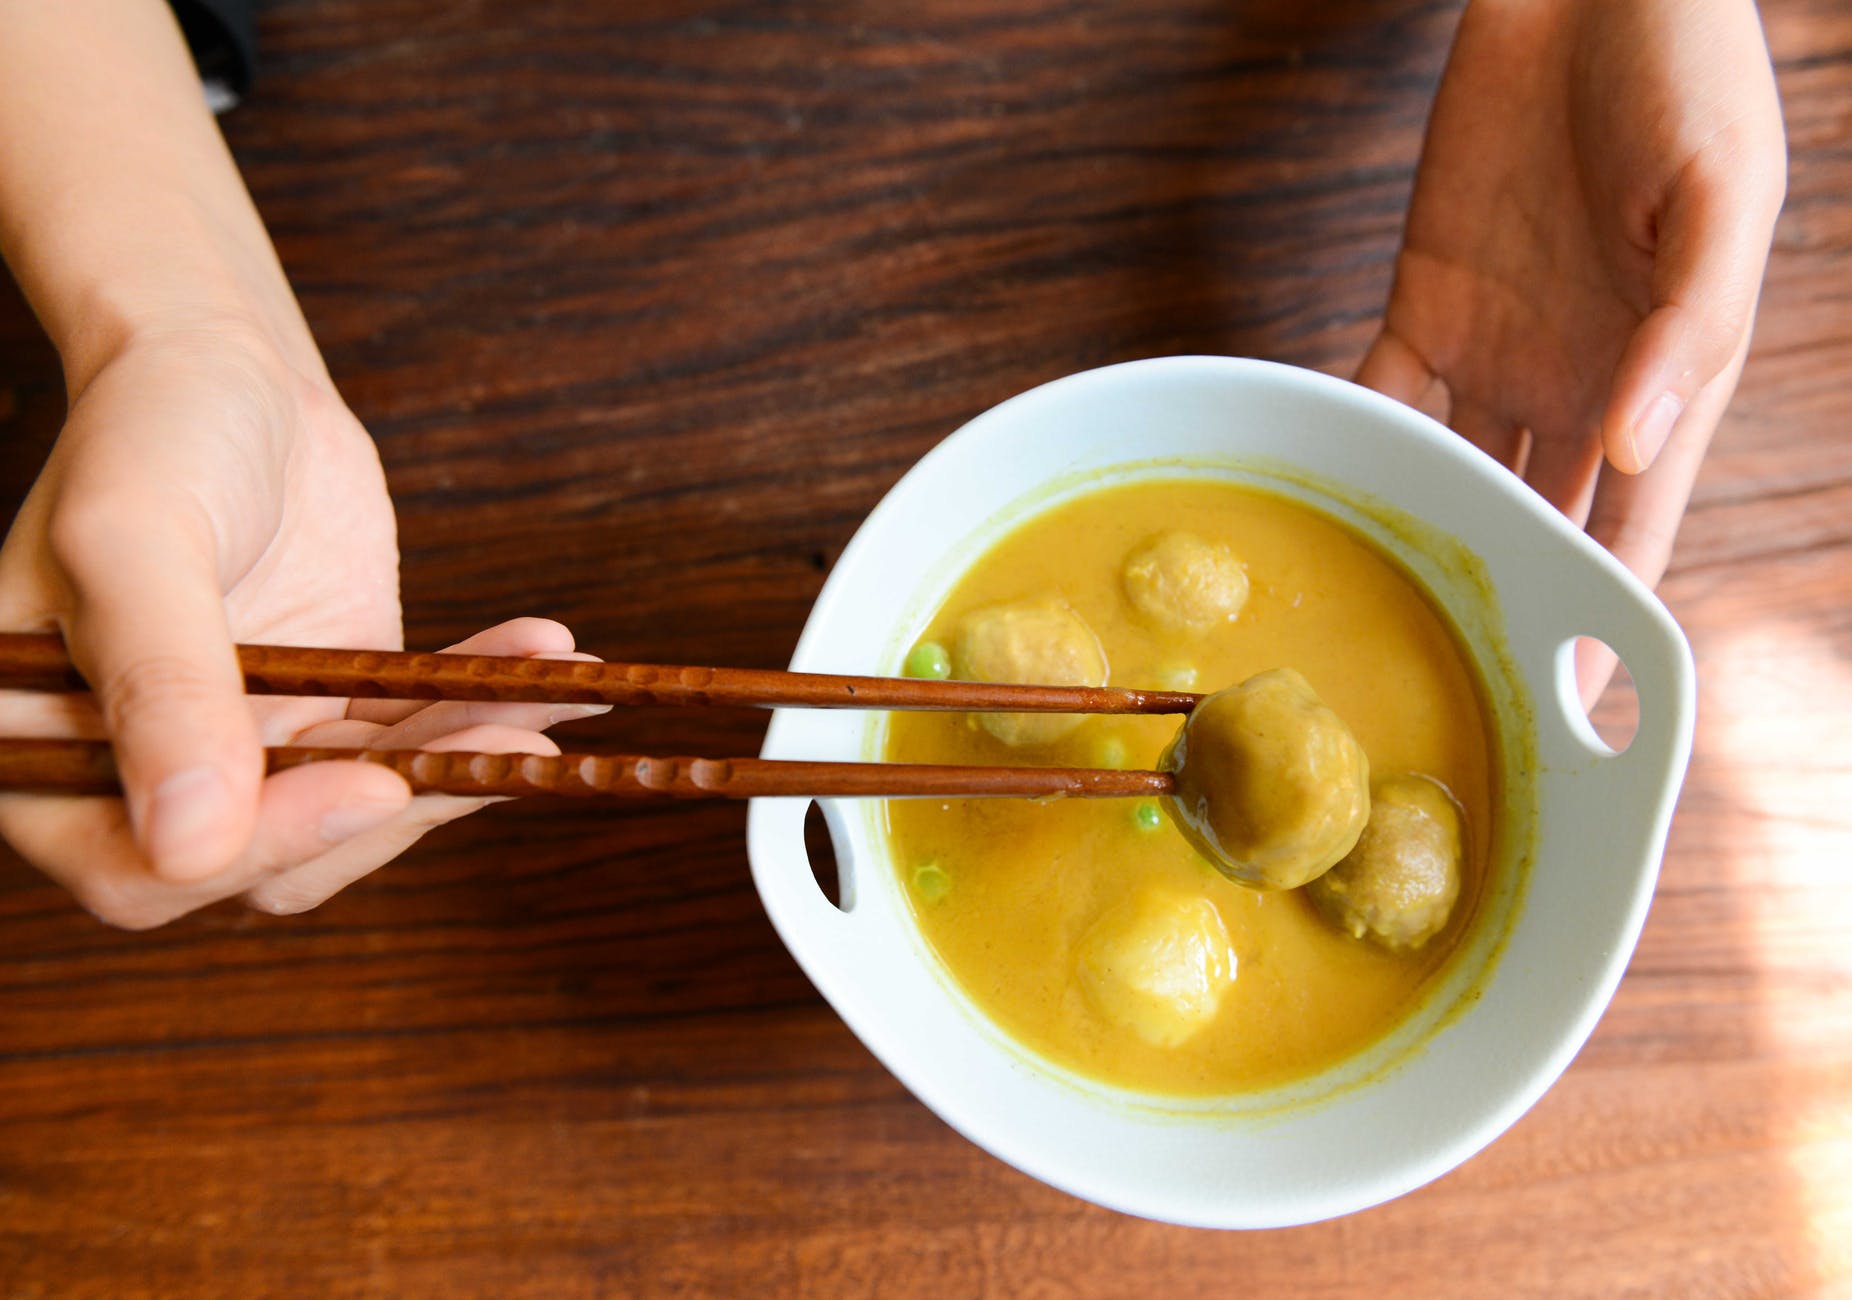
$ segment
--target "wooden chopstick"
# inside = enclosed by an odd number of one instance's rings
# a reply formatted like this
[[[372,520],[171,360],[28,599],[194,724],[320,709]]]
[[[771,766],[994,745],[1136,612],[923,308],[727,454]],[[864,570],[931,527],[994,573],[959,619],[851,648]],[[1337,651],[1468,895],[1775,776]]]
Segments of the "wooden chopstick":
[[[1000,767],[578,754],[542,755],[291,747],[266,750],[270,772],[322,761],[362,761],[390,767],[406,779],[415,792],[483,796],[549,795],[584,798],[684,799],[783,796],[866,797],[1104,797],[1157,796],[1175,792],[1170,773],[1134,770]],[[0,790],[95,794],[120,793],[111,747],[101,741],[9,739],[0,742]]]
[[[302,647],[238,646],[247,693],[269,695],[691,706],[713,705],[1029,712],[1173,714],[1190,712],[1200,696],[1181,692],[904,679],[774,671]],[[1165,795],[1175,790],[1169,773],[1107,769],[1003,767],[578,754],[550,755],[280,747],[265,751],[270,772],[319,761],[360,760],[393,768],[418,792],[484,796],[546,795],[620,798],[875,797],[1116,797]],[[99,741],[0,738],[0,790],[108,794],[121,791],[110,746]],[[89,689],[56,634],[0,633],[0,690],[79,692]]]
[[[1188,714],[1201,697],[1193,693],[1101,687],[1020,685],[744,669],[557,660],[414,652],[243,645],[237,647],[248,693],[270,695],[688,706],[767,706],[912,710],[1153,714]],[[56,634],[0,633],[0,689],[78,693],[88,689]]]

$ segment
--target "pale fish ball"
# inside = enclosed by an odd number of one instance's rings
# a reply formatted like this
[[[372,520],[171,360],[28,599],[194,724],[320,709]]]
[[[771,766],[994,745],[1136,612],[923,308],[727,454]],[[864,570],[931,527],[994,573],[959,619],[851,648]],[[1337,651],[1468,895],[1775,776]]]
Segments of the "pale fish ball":
[[[1124,563],[1122,578],[1127,598],[1141,614],[1165,629],[1200,632],[1229,623],[1238,616],[1249,594],[1249,579],[1242,564],[1226,545],[1211,542],[1189,532],[1173,531],[1157,535],[1133,551]]]
[[[1102,915],[1083,935],[1078,948],[1078,972],[1085,995],[1101,1016],[1159,1048],[1180,1046],[1210,1023],[1236,974],[1237,961],[1221,916],[1211,900],[1199,895],[1148,888],[1126,898]]]
[[[1100,687],[1106,684],[1108,673],[1106,654],[1091,627],[1064,601],[1044,598],[990,606],[973,611],[962,620],[953,650],[953,673],[959,679],[1002,683]],[[1045,745],[1065,737],[1086,719],[1082,714],[990,713],[977,715],[982,726],[1001,742],[1013,746]]]

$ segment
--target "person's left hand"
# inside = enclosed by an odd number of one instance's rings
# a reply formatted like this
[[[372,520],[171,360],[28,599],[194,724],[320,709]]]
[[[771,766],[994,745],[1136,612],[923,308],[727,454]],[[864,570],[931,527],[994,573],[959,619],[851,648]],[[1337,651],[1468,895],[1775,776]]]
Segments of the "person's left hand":
[[[1751,0],[1473,0],[1466,10],[1433,108],[1384,324],[1357,374],[1360,382],[1415,405],[1438,378],[1447,387],[1451,427],[1506,464],[1652,586],[1663,573],[1700,462],[1741,370],[1786,174],[1785,141],[1769,59]],[[1606,669],[1584,664],[1584,694]]]

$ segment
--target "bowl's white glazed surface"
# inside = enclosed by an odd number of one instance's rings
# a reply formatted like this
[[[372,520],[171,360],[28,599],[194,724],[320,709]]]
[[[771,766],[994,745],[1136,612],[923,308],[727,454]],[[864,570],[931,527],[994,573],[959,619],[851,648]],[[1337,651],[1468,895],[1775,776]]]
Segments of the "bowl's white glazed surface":
[[[1685,638],[1659,602],[1609,556],[1495,462],[1418,412],[1334,378],[1265,362],[1190,356],[1127,364],[1071,376],[1020,395],[971,421],[922,460],[871,513],[824,586],[790,666],[807,671],[891,673],[963,570],[1015,523],[1062,497],[1135,475],[1198,474],[1258,484],[1308,501],[1365,533],[1417,575],[1453,617],[1483,671],[1499,715],[1510,809],[1502,841],[1509,861],[1466,948],[1411,1022],[1357,1059],[1285,1090],[1210,1101],[1141,1097],[1072,1076],[1010,1042],[964,998],[920,937],[890,861],[875,801],[826,801],[844,909],[819,892],[803,847],[804,799],[755,800],[747,834],[755,882],[779,935],[847,1024],[918,1097],[977,1144],[1042,1180],[1103,1205],[1172,1222],[1224,1227],[1282,1226],[1350,1213],[1441,1176],[1511,1125],[1569,1064],[1614,992],[1644,922],[1692,734],[1695,678]],[[1572,640],[1596,635],[1622,654],[1640,693],[1639,731],[1618,756],[1599,742],[1573,699]],[[877,758],[884,728],[880,715],[779,710],[761,752],[776,758]]]

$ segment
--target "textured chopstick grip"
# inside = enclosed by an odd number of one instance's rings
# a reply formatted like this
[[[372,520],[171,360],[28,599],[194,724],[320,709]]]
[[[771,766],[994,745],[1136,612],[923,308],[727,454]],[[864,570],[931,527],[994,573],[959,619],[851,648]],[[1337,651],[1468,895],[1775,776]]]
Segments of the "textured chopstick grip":
[[[1167,772],[1096,769],[992,767],[579,754],[547,755],[287,747],[266,750],[270,772],[321,761],[363,761],[393,768],[418,792],[482,796],[549,795],[582,798],[650,799],[744,798],[769,796],[906,797],[1126,797],[1171,794],[1175,782]],[[109,745],[91,741],[0,739],[0,789],[111,795],[120,791]]]
[[[714,705],[1029,712],[1176,714],[1188,713],[1201,697],[1192,693],[1095,687],[1032,686],[756,670],[365,650],[240,645],[238,651],[249,693],[278,695],[688,706]],[[56,635],[0,633],[0,689],[79,691],[87,689]]]

